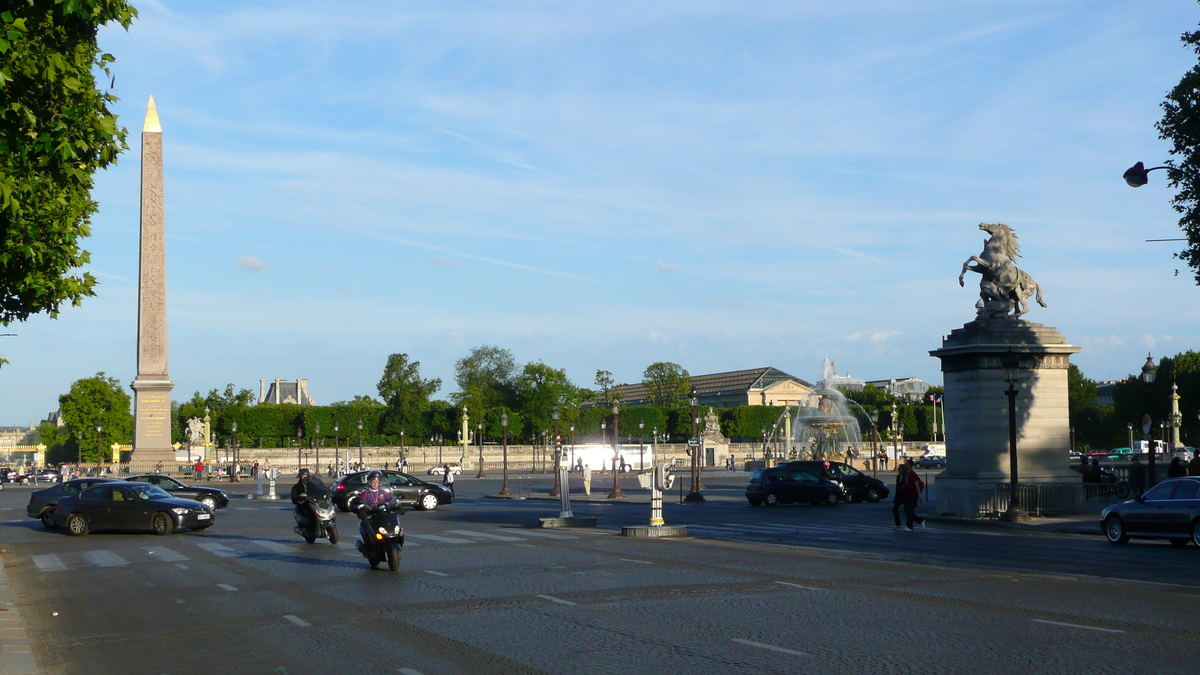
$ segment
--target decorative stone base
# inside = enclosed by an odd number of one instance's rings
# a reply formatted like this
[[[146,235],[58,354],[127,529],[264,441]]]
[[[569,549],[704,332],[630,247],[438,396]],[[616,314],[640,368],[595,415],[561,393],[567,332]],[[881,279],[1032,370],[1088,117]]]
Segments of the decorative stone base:
[[[539,519],[540,527],[545,528],[586,527],[595,527],[597,524],[597,519],[593,517],[574,517],[570,518],[543,518]]]
[[[688,535],[686,526],[622,526],[621,536],[632,537],[652,538],[671,537],[682,537]]]

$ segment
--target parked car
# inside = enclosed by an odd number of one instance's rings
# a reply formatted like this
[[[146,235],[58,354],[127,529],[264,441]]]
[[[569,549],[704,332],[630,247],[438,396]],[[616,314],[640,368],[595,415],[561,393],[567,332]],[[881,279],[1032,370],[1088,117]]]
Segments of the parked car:
[[[166,535],[177,529],[205,530],[215,522],[214,511],[198,501],[174,497],[159,487],[145,483],[130,483],[113,481],[90,487],[59,500],[54,515],[56,525],[66,528],[72,536],[83,536],[94,530],[150,530],[159,535]]]
[[[750,475],[745,492],[748,501],[753,507],[765,504],[769,506],[792,503],[800,503],[836,505],[845,499],[845,494],[840,484],[833,480],[821,478],[817,473],[787,465],[766,469],[756,469]]]
[[[55,529],[54,513],[57,503],[61,498],[75,494],[82,490],[97,484],[111,482],[111,479],[101,478],[85,478],[70,480],[48,488],[32,492],[27,507],[27,515],[31,518],[40,519],[43,525],[48,529]]]
[[[828,471],[833,480],[841,484],[844,494],[844,500],[848,502],[863,501],[876,502],[887,497],[890,491],[886,483],[842,462],[830,461]],[[825,461],[805,460],[789,462],[781,466],[797,468],[821,476]]]
[[[1188,477],[1164,481],[1146,492],[1143,496],[1108,507],[1101,513],[1100,524],[1102,532],[1112,544],[1125,544],[1131,538],[1165,538],[1175,546],[1184,546],[1190,541],[1200,546],[1200,478]]]
[[[914,462],[914,467],[924,469],[939,468],[945,468],[946,464],[946,460],[945,456],[935,455],[927,455]]]
[[[394,496],[404,504],[423,510],[434,510],[440,505],[453,503],[453,496],[450,490],[438,484],[428,482],[397,471],[380,471],[383,477],[383,483],[390,487]],[[335,482],[333,490],[333,500],[340,510],[349,511],[359,494],[367,489],[366,478],[370,471],[360,471],[342,477]]]
[[[455,474],[456,475],[462,473],[462,468],[459,463],[451,462],[439,464],[432,467],[427,470],[427,475],[435,475],[440,476],[445,474],[444,467],[449,466],[451,474]]]
[[[196,500],[204,504],[212,511],[228,506],[229,500],[226,492],[218,488],[203,486],[193,486],[185,484],[169,476],[157,474],[145,474],[124,479],[129,482],[146,483],[154,485],[162,489],[172,496],[180,498]]]

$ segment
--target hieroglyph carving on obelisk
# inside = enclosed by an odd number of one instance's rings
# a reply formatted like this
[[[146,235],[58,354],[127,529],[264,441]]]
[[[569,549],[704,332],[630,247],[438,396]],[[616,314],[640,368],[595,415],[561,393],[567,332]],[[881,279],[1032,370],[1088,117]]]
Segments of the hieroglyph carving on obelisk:
[[[174,453],[171,446],[170,393],[174,385],[168,376],[167,342],[162,133],[153,98],[149,102],[142,134],[140,253],[138,309],[137,379],[130,385],[135,393],[135,432],[133,461],[140,463],[174,460]]]

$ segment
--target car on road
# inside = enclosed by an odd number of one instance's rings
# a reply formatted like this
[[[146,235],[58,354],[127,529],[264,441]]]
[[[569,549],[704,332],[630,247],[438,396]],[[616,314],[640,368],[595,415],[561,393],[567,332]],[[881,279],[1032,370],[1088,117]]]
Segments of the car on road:
[[[174,497],[159,487],[146,483],[112,482],[92,486],[59,500],[54,515],[56,525],[66,528],[72,536],[83,536],[94,530],[150,530],[159,535],[166,535],[177,529],[205,530],[215,522],[214,511],[198,501]]]
[[[914,466],[921,469],[942,468],[946,468],[946,457],[938,455],[927,455],[914,462]]]
[[[842,486],[835,481],[823,478],[817,473],[788,465],[766,469],[756,469],[750,474],[744,494],[751,506],[767,505],[774,506],[781,504],[800,503],[836,505],[846,499]]]
[[[845,502],[863,501],[876,502],[887,497],[890,491],[886,483],[842,462],[830,461],[828,471],[831,478],[842,485]],[[809,460],[789,462],[780,466],[786,466],[801,469],[821,477],[825,461]]]
[[[1189,541],[1200,547],[1200,478],[1188,477],[1164,481],[1152,488],[1140,497],[1110,506],[1102,512],[1100,520],[1101,531],[1112,544],[1126,544],[1130,538],[1165,538],[1175,546],[1186,546]]]
[[[380,471],[384,483],[390,487],[394,496],[404,504],[423,510],[434,510],[440,505],[453,503],[453,494],[449,489],[441,485],[425,481],[410,475],[392,470]],[[367,489],[366,479],[370,471],[361,471],[343,476],[334,483],[333,501],[342,512],[351,510],[358,495]]]
[[[148,483],[158,487],[175,497],[199,501],[207,506],[213,511],[227,507],[229,500],[226,492],[222,489],[205,486],[194,486],[185,484],[169,476],[158,474],[145,474],[124,479],[129,482]]]
[[[440,476],[445,474],[444,466],[448,466],[451,473],[456,475],[462,473],[462,468],[460,464],[455,462],[449,462],[436,465],[427,470],[427,475],[433,475]]]
[[[39,519],[48,530],[57,527],[54,520],[54,513],[58,501],[64,497],[76,494],[84,489],[100,483],[114,482],[110,479],[104,478],[85,478],[70,480],[45,489],[32,492],[27,507],[27,514],[30,518]]]

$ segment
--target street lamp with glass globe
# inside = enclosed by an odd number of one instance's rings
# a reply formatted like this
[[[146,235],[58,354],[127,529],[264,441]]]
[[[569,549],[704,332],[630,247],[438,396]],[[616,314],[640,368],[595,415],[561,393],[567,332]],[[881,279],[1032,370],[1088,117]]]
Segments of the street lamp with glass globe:
[[[689,440],[687,451],[691,459],[691,482],[689,492],[685,498],[686,502],[696,503],[705,502],[704,498],[700,491],[700,438],[698,433],[699,419],[697,411],[698,401],[698,395],[694,387],[690,392],[689,399],[692,421],[692,436]]]
[[[503,479],[502,488],[498,496],[507,498],[512,496],[509,488],[508,475],[507,442],[507,433],[509,420],[506,413],[502,413],[500,419],[503,437]]]
[[[476,478],[481,479],[486,478],[484,471],[484,457],[482,443],[483,439],[482,430],[483,425],[481,421],[477,421],[476,445],[477,445],[479,456],[479,467]]]
[[[613,442],[613,474],[614,478],[613,483],[613,487],[607,499],[623,499],[627,497],[619,485],[620,470],[619,461],[620,458],[618,446],[619,434],[619,404],[614,402],[611,409],[613,417],[613,425],[614,429]]]
[[[317,477],[321,477],[320,448],[320,440],[321,428],[319,424],[316,424],[314,429],[315,433],[315,474]]]
[[[1019,485],[1017,445],[1016,397],[1018,393],[1016,386],[1020,362],[1018,356],[1010,350],[1001,360],[1001,364],[1005,371],[1008,388],[1004,391],[1008,399],[1010,492],[1008,509],[1000,515],[1001,520],[1010,521],[1019,521],[1023,516],[1019,494]]]
[[[357,422],[357,427],[359,434],[359,465],[361,469],[363,462],[363,435],[364,423],[360,418]]]
[[[645,471],[644,462],[644,421],[640,419],[638,423],[639,433],[639,471]]]
[[[101,463],[101,459],[103,455],[102,434],[102,425],[98,423],[96,426],[97,438],[97,474],[99,474]]]
[[[236,421],[231,422],[231,444],[233,448],[233,460],[235,470],[231,472],[231,482],[240,482],[238,467],[239,469],[239,462],[237,440],[237,436],[238,426]]]
[[[303,431],[302,427],[298,427],[296,432],[297,440],[297,473],[303,467],[301,459]]]
[[[335,473],[338,473],[338,468],[341,464],[340,443],[340,438],[339,434],[340,430],[340,426],[339,422],[335,420],[334,424],[335,438]]]
[[[554,425],[552,442],[554,443],[553,459],[554,485],[548,496],[557,497],[561,495],[562,485],[561,473],[559,469],[561,462],[561,452],[562,448],[559,436],[559,429],[558,425],[560,418],[560,409],[556,406],[551,410],[551,415]]]
[[[1141,379],[1144,385],[1144,391],[1147,402],[1147,412],[1143,418],[1143,431],[1148,447],[1148,462],[1147,466],[1148,480],[1148,487],[1152,487],[1157,483],[1156,466],[1156,453],[1154,448],[1152,431],[1153,427],[1150,409],[1153,405],[1154,395],[1153,387],[1158,369],[1154,362],[1152,355],[1148,353],[1147,361],[1143,366],[1141,372]]]

